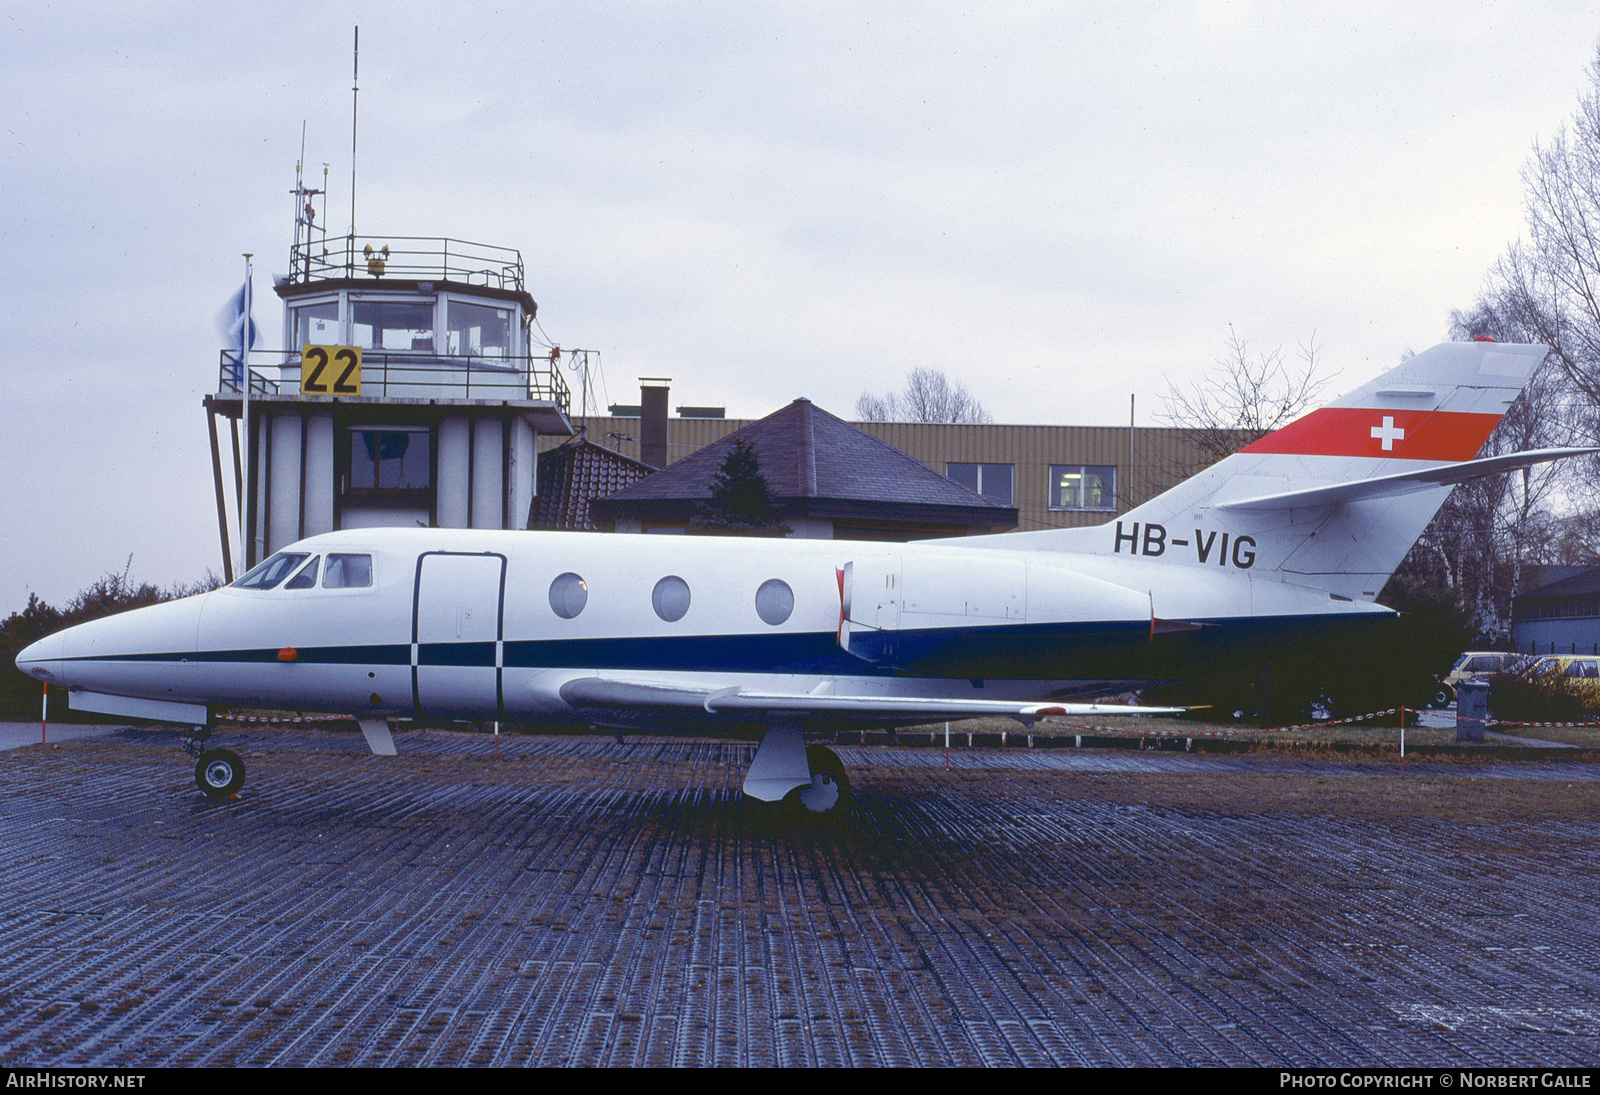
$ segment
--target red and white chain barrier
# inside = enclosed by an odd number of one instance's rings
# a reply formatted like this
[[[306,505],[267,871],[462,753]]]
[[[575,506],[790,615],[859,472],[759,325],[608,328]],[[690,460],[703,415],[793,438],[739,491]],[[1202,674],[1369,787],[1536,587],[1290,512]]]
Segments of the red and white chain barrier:
[[[324,715],[322,716],[294,716],[290,717],[270,716],[218,716],[214,721],[230,723],[256,723],[289,724],[350,721],[354,721],[354,716],[344,715]]]
[[[1196,737],[1230,737],[1236,734],[1266,734],[1354,723],[1402,712],[1417,712],[1416,708],[1401,708],[1397,707],[1350,717],[1268,728],[1259,728],[1242,726],[1225,730],[1192,731],[1185,729],[1181,736]],[[1052,719],[1049,724],[1079,730],[1112,732],[1122,736],[1129,736],[1130,726],[1103,726],[1077,723]],[[1145,737],[1162,736],[1158,734],[1140,734]]]

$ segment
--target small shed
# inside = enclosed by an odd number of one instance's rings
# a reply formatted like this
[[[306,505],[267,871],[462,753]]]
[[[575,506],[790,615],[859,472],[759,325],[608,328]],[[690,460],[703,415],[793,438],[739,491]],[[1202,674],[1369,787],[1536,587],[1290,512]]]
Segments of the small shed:
[[[712,482],[738,437],[753,446],[778,503],[778,517],[802,538],[896,541],[1004,532],[1017,526],[1017,508],[983,498],[876,437],[800,398],[774,413],[605,498],[592,501],[590,509],[594,522],[611,521],[618,532],[685,533],[701,505],[710,498]]]

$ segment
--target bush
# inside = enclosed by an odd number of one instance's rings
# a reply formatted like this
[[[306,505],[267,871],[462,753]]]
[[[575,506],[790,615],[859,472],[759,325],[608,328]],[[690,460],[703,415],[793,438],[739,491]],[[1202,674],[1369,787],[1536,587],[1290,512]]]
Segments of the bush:
[[[1600,681],[1570,678],[1548,662],[1531,662],[1516,672],[1497,674],[1491,677],[1488,706],[1494,718],[1511,721],[1544,722],[1582,721],[1600,716]]]
[[[28,606],[0,622],[0,719],[36,719],[41,711],[41,683],[17,670],[14,659],[26,646],[61,629],[121,612],[208,591],[222,585],[220,579],[209,571],[203,579],[193,584],[179,584],[163,589],[149,583],[133,583],[128,576],[132,557],[122,573],[109,572],[78,593],[63,611],[46,603],[30,592]],[[66,721],[68,710],[65,690],[51,687],[50,714],[52,721]]]

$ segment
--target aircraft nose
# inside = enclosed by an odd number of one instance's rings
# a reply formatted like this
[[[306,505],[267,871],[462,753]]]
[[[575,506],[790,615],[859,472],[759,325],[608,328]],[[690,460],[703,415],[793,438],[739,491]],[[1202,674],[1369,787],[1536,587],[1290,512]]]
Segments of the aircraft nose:
[[[139,665],[147,660],[156,664],[179,663],[196,648],[202,596],[140,608],[72,626],[29,646],[18,655],[17,667],[30,676],[66,687],[129,694],[129,689],[143,687]]]
[[[23,649],[18,655],[15,663],[18,669],[28,675],[43,681],[55,683],[59,681],[61,641],[60,632],[35,642]]]

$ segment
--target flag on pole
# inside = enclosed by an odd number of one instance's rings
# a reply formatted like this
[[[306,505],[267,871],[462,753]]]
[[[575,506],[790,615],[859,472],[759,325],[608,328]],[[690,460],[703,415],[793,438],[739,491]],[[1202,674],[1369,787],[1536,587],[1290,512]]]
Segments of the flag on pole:
[[[217,329],[223,340],[230,379],[236,388],[242,388],[243,364],[246,354],[259,342],[259,332],[251,314],[252,297],[250,280],[249,276],[217,316]]]

